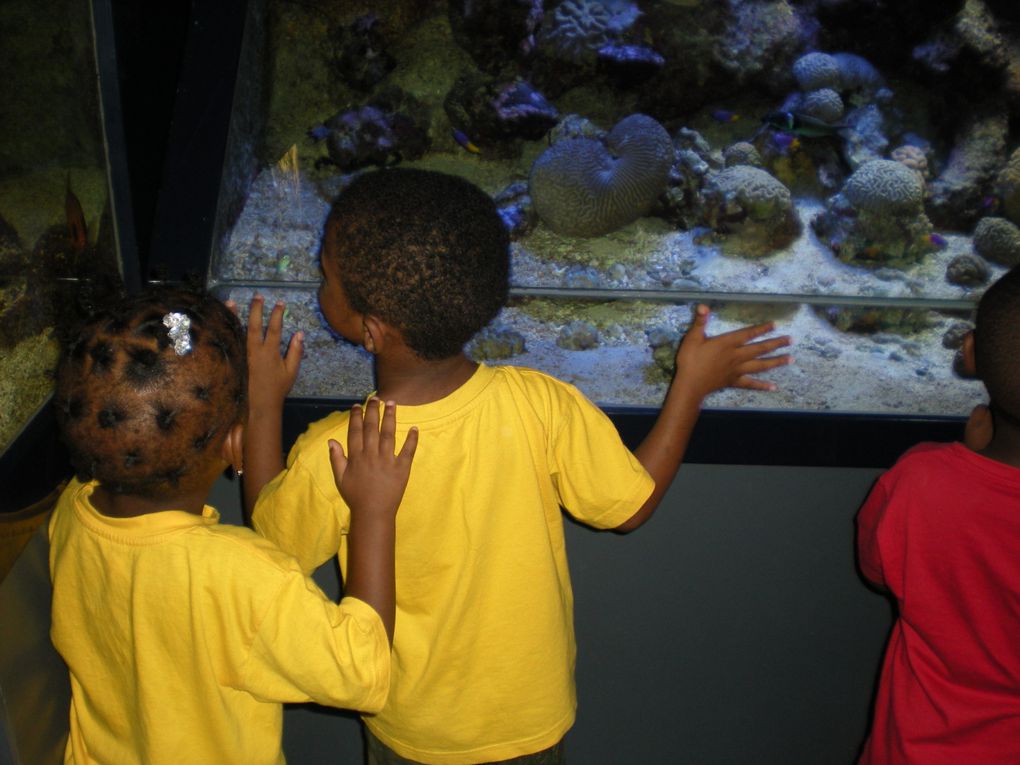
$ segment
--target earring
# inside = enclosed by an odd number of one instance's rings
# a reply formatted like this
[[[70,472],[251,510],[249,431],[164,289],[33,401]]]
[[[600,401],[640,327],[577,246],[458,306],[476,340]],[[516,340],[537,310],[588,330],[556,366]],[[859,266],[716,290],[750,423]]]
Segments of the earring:
[[[243,475],[243,468],[235,468],[234,470],[235,472],[235,476],[240,479]]]

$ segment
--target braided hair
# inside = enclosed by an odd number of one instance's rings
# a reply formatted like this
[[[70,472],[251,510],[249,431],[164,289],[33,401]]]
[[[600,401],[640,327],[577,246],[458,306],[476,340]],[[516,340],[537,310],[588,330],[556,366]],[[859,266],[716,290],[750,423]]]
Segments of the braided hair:
[[[239,320],[222,302],[207,294],[178,289],[161,289],[127,298],[91,317],[65,347],[58,367],[54,401],[57,420],[79,480],[98,480],[109,492],[155,498],[197,487],[208,473],[210,461],[219,458],[218,450],[231,427],[245,417],[247,378],[244,336]],[[185,314],[190,320],[191,351],[179,356],[163,318],[173,312]]]
[[[434,360],[456,356],[470,339],[495,317],[507,300],[509,284],[509,233],[492,199],[476,185],[460,177],[423,169],[397,168],[364,173],[343,190],[334,202],[326,224],[322,258],[332,258],[338,267],[345,294],[356,312],[375,315],[400,330],[406,344],[422,358]]]

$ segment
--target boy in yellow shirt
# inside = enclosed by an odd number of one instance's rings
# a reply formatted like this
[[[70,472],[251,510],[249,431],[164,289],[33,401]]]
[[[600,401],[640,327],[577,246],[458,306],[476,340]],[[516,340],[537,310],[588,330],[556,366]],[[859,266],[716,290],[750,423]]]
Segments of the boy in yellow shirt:
[[[335,201],[327,222],[321,252],[320,311],[334,330],[374,354],[378,395],[398,401],[397,443],[411,421],[420,428],[422,441],[397,520],[397,622],[390,693],[382,712],[366,719],[369,763],[554,763],[562,760],[562,739],[575,716],[573,602],[566,557],[561,509],[596,528],[630,530],[642,524],[658,505],[680,463],[704,396],[724,386],[772,389],[750,376],[788,362],[788,356],[767,356],[790,342],[784,337],[752,342],[773,329],[771,323],[707,338],[707,309],[700,307],[677,356],[677,373],[653,430],[633,455],[622,443],[613,423],[574,387],[533,369],[476,364],[465,355],[464,347],[503,307],[508,294],[508,233],[490,197],[464,179],[423,170],[393,169],[360,175]],[[302,336],[295,335],[283,359],[279,353],[281,307],[274,308],[266,338],[262,338],[261,303],[255,302],[249,325],[252,404],[244,492],[257,530],[293,554],[308,573],[337,553],[345,576],[349,570],[350,510],[329,488],[329,464],[319,455],[326,440],[344,438],[349,415],[337,412],[310,426],[296,443],[283,470],[279,423],[283,400],[297,372]]]
[[[381,419],[377,402],[352,414],[346,456],[337,443],[323,444],[327,465],[352,512],[351,569],[346,595],[339,604],[330,601],[288,556],[247,528],[219,525],[216,510],[204,504],[208,491],[227,466],[241,467],[246,391],[245,345],[240,323],[230,310],[214,298],[181,291],[160,291],[124,301],[92,318],[61,359],[55,397],[58,420],[77,472],[61,497],[50,521],[50,567],[54,583],[51,639],[69,667],[72,692],[67,763],[282,764],[282,702],[313,702],[374,712],[383,706],[389,689],[394,600],[393,577],[394,515],[408,476],[415,443],[413,432],[399,456],[393,457],[394,409],[390,404]]]

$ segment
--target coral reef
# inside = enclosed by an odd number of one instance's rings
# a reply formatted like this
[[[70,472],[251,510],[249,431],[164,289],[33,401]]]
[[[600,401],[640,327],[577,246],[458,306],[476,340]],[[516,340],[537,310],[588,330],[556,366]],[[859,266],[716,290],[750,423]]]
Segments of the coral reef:
[[[524,79],[518,78],[504,82],[484,75],[470,74],[460,77],[446,95],[444,107],[452,125],[467,135],[480,150],[498,157],[514,157],[520,154],[522,140],[538,140],[557,124],[560,112],[537,89]]]
[[[428,134],[429,116],[428,109],[412,96],[393,88],[379,95],[370,102],[358,107],[345,110],[309,130],[309,135],[316,140],[325,140],[328,153],[328,161],[347,172],[372,165],[383,166],[409,159],[419,158],[429,149],[431,142]]]
[[[828,243],[841,259],[861,264],[874,265],[917,261],[936,248],[931,239],[932,227],[924,212],[924,184],[912,169],[895,160],[873,160],[864,164],[850,176],[839,193],[829,199],[825,211],[812,219],[812,226],[820,238]]]
[[[976,253],[987,260],[1009,267],[1020,264],[1020,227],[1005,218],[993,217],[985,217],[978,222],[973,233],[973,248]]]
[[[800,231],[799,221],[794,213],[790,192],[780,181],[764,170],[748,165],[737,165],[708,176],[703,193],[707,225],[716,232],[735,236],[727,239],[724,249],[746,256],[756,256],[768,254],[790,243]]]
[[[972,109],[970,117],[959,133],[943,170],[929,185],[930,198],[928,208],[932,221],[941,227],[959,230],[968,230],[986,211],[985,199],[995,186],[1000,170],[1006,162],[1009,122],[1006,112],[1000,105],[984,104]]]
[[[535,160],[529,178],[530,193],[538,215],[546,225],[560,234],[589,237],[605,234],[631,222],[647,213],[658,196],[665,190],[673,157],[673,147],[669,135],[659,123],[646,115],[634,114],[620,121],[607,135],[604,143],[592,139],[570,138],[557,141]]]

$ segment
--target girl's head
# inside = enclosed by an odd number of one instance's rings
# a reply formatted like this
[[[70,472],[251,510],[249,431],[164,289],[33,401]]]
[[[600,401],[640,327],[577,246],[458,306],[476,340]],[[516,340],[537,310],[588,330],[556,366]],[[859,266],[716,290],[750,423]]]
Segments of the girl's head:
[[[198,489],[222,468],[222,445],[233,427],[244,420],[247,382],[244,336],[238,318],[223,304],[212,296],[176,289],[164,289],[130,297],[92,317],[64,350],[57,372],[55,403],[57,419],[79,480],[98,480],[107,491],[155,499]]]

